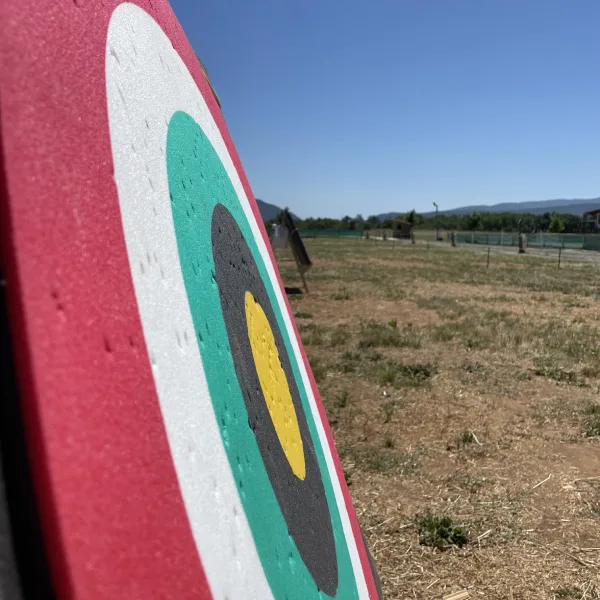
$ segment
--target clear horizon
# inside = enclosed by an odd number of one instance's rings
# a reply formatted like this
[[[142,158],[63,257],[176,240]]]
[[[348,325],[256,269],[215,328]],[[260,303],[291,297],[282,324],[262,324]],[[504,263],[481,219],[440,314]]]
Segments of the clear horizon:
[[[446,212],[459,209],[472,208],[474,209],[483,207],[490,208],[505,204],[510,205],[514,205],[548,203],[559,203],[564,202],[565,204],[557,204],[557,206],[564,206],[585,204],[589,202],[598,201],[598,208],[600,208],[600,196],[593,198],[559,198],[543,200],[538,200],[518,202],[503,202],[486,205],[482,204],[462,205],[442,208],[438,209],[440,213]],[[411,209],[403,211],[386,210],[376,213],[365,214],[364,212],[353,215],[342,215],[339,217],[332,217],[325,215],[313,214],[315,215],[298,215],[292,207],[286,206],[291,212],[303,220],[307,218],[342,218],[346,216],[355,217],[359,214],[365,219],[371,216],[380,216],[378,215],[399,212],[409,212]],[[427,214],[435,212],[435,206],[430,209],[419,211],[415,211],[419,214]],[[269,204],[274,205],[281,209],[286,208],[285,205],[280,206],[258,197],[256,199]],[[553,207],[549,207],[549,212],[553,212]]]
[[[194,49],[205,64],[222,103],[224,115],[255,195],[267,202],[288,207],[301,217],[363,215],[408,211],[431,212],[436,201],[442,211],[463,206],[561,199],[595,199],[600,186],[596,173],[600,162],[600,118],[596,107],[600,83],[597,70],[600,42],[594,27],[600,19],[600,3],[584,0],[575,5],[559,0],[492,3],[465,0],[452,4],[439,0],[399,3],[389,0],[371,3],[352,1],[336,7],[309,0],[299,5],[264,1],[250,4],[231,1],[200,5],[182,0],[172,0],[172,5]]]

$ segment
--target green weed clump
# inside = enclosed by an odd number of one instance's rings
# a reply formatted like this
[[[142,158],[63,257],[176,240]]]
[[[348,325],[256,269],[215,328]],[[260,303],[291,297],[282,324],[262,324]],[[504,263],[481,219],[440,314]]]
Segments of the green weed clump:
[[[578,377],[576,372],[556,367],[547,367],[537,367],[532,370],[535,375],[556,381],[566,383],[572,385],[582,386],[583,382]]]
[[[450,516],[437,516],[428,513],[417,517],[417,524],[420,540],[420,544],[436,548],[441,550],[445,550],[453,546],[461,548],[468,543],[468,532],[464,526],[456,524]]]
[[[456,445],[458,449],[466,447],[475,442],[475,437],[472,431],[466,430],[460,433],[459,433],[456,439]]]
[[[335,406],[338,408],[345,408],[351,403],[351,399],[350,394],[345,390],[339,394],[335,395]]]
[[[588,405],[583,412],[583,434],[587,437],[595,437],[600,436],[600,404],[593,403]]]
[[[383,404],[381,408],[383,415],[383,424],[389,423],[395,411],[395,405],[393,401],[390,401]]]
[[[395,362],[389,362],[380,370],[380,383],[383,385],[391,385],[395,387],[418,387],[424,385],[432,377],[436,374],[438,370],[437,366],[430,363],[424,364],[419,363],[411,364],[406,364]]]

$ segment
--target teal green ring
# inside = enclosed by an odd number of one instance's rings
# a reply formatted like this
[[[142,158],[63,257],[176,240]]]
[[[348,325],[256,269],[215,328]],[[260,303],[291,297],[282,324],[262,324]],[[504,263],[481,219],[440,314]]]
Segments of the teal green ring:
[[[214,206],[220,202],[231,212],[246,239],[264,283],[288,352],[317,457],[331,518],[338,562],[339,582],[335,599],[359,598],[351,561],[329,473],[298,365],[271,281],[248,221],[231,181],[214,148],[198,124],[185,112],[174,112],[168,125],[166,163],[172,212],[182,273],[210,394],[223,442],[262,566],[275,599],[304,600],[331,597],[319,590],[303,562],[291,537],[272,488],[253,433],[248,424],[248,416],[236,376],[215,278],[215,268],[212,256],[211,221]]]

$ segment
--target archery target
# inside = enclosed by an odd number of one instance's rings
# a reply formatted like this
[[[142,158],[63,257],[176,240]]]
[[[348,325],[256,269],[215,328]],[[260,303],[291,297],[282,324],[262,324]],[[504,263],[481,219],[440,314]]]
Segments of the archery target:
[[[310,598],[321,590],[331,597],[352,598],[367,593],[356,549],[351,556],[345,536],[352,535],[347,520],[345,532],[329,468],[320,442],[310,403],[315,402],[303,364],[281,293],[272,282],[276,280],[273,266],[236,170],[200,92],[166,36],[147,14],[132,5],[123,5],[113,14],[107,40],[107,86],[109,119],[117,185],[129,258],[147,345],[153,361],[155,381],[182,490],[207,575],[213,587],[221,586],[222,567],[238,559],[244,573],[260,573],[259,560],[274,597]],[[223,502],[232,503],[225,511],[202,493],[211,487],[198,481],[211,475],[221,481]],[[259,369],[255,357],[264,350],[251,347],[255,339],[272,337],[268,366]],[[238,520],[235,554],[213,539]],[[241,581],[240,593],[253,584],[257,597],[267,597],[265,583],[258,576],[253,582]],[[130,50],[134,30],[136,55]],[[196,461],[190,458],[190,447],[195,449]],[[183,352],[173,352],[176,343]]]
[[[307,365],[256,206],[211,89],[166,2],[79,4],[53,13],[51,0],[25,1],[13,6],[3,47],[0,95],[10,241],[9,280],[20,281],[10,300],[22,337],[20,353],[26,428],[36,450],[32,459],[47,552],[59,597],[266,599],[375,598],[373,577],[318,394]],[[47,21],[47,40],[33,40],[35,17]]]

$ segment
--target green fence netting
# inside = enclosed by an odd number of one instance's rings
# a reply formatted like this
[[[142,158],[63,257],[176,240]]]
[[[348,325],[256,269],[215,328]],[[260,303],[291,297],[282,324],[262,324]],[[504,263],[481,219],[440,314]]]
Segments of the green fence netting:
[[[600,251],[600,235],[585,235],[583,243],[583,249],[588,250]]]
[[[531,247],[544,248],[560,248],[579,249],[600,250],[600,235],[567,234],[533,233],[527,235],[527,245]],[[457,243],[491,245],[518,246],[518,234],[514,233],[505,233],[464,232],[456,234],[456,239]]]
[[[325,229],[298,229],[301,237],[305,238],[328,237],[362,237],[362,231],[360,230]]]
[[[527,243],[529,247],[542,248],[559,248],[580,249],[600,251],[600,234],[567,234],[533,233],[527,234]],[[456,242],[460,244],[471,244],[503,246],[518,246],[518,233],[482,232],[456,232]],[[298,229],[300,235],[304,238],[329,238],[333,237],[358,238],[363,236],[363,230],[325,229]],[[419,231],[415,231],[416,237],[419,238]]]

